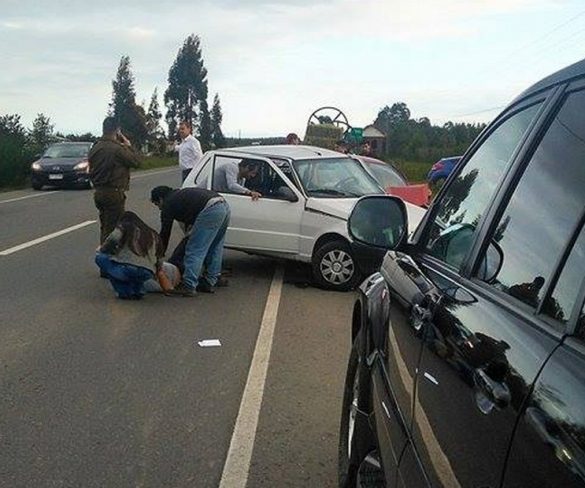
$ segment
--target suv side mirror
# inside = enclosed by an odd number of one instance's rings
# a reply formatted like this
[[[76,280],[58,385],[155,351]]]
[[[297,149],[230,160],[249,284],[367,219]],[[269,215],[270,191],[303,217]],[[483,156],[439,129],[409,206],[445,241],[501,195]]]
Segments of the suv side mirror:
[[[355,205],[348,219],[348,233],[355,241],[375,247],[385,249],[397,249],[407,236],[408,222],[407,212],[404,202],[399,198],[391,196],[375,195],[361,197]]]

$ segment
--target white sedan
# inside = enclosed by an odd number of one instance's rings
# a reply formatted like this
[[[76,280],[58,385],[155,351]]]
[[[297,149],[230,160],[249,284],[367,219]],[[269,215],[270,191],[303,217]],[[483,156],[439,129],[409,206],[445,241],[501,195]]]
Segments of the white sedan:
[[[257,176],[241,183],[248,189],[261,193],[262,197],[255,201],[243,194],[220,192],[231,208],[231,220],[225,243],[226,247],[255,254],[270,256],[311,263],[315,281],[322,287],[337,290],[349,290],[356,286],[365,274],[375,271],[362,264],[352,248],[347,229],[347,219],[356,201],[362,196],[385,192],[356,159],[330,150],[308,146],[281,145],[277,146],[254,146],[212,151],[206,153],[201,165],[186,178],[183,187],[202,187],[214,189],[214,174],[220,166],[228,164],[238,165],[243,159],[259,161],[260,167]],[[406,203],[412,229],[416,226],[426,210]]]

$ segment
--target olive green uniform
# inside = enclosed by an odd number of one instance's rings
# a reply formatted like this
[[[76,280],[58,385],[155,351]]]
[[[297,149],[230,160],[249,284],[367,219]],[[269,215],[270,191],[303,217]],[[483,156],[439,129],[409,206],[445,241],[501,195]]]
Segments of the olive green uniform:
[[[100,243],[104,242],[106,238],[115,228],[124,211],[124,207],[126,198],[125,193],[129,188],[130,168],[140,166],[140,155],[131,148],[123,145],[113,138],[103,136],[92,148],[88,156],[90,179],[95,189],[94,198],[95,205],[99,212],[100,226]]]

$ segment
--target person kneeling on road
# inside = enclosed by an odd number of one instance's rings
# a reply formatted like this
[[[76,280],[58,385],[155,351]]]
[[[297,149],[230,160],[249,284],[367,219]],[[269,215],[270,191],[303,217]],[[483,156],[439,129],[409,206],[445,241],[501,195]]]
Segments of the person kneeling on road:
[[[213,293],[220,273],[223,257],[223,246],[230,216],[229,206],[222,196],[211,190],[196,188],[188,188],[176,190],[166,186],[158,186],[151,190],[151,202],[160,208],[161,222],[161,230],[160,235],[163,247],[163,253],[166,252],[173,224],[175,220],[190,228],[190,232],[185,248],[183,280],[169,293],[188,297],[195,296],[196,291]],[[201,272],[205,264],[205,274],[200,281]]]
[[[125,211],[114,230],[107,237],[102,245],[98,247],[95,262],[103,273],[107,275],[119,299],[140,299],[145,295],[144,283],[155,276],[160,264],[160,259],[163,255],[162,243],[158,234],[146,224],[133,212]]]

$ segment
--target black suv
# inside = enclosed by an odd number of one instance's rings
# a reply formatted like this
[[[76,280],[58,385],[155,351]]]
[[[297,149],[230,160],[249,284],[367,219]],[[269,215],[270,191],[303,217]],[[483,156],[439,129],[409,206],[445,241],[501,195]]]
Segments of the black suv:
[[[405,205],[396,197],[366,196],[357,202],[348,224],[351,236],[360,243],[388,250],[380,270],[362,283],[353,314],[351,351],[344,394],[339,453],[340,486],[433,487],[585,487],[585,59],[541,81],[518,97],[474,142],[433,203],[415,233],[407,241]]]

